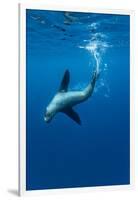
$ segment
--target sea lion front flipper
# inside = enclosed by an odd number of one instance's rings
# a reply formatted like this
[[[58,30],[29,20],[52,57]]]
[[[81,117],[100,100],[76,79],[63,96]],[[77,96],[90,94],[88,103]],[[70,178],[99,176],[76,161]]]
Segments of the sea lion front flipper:
[[[67,92],[70,79],[70,75],[69,70],[66,70],[64,74],[63,78],[60,85],[59,92]]]
[[[71,108],[73,107],[69,107],[61,111],[64,113],[68,116],[78,124],[81,125],[81,121],[79,115]]]

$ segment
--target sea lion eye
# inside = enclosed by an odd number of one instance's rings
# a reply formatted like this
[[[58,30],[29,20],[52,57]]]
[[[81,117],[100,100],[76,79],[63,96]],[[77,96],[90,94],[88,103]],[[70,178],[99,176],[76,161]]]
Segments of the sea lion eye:
[[[46,115],[48,118],[50,115],[50,113],[47,112]]]

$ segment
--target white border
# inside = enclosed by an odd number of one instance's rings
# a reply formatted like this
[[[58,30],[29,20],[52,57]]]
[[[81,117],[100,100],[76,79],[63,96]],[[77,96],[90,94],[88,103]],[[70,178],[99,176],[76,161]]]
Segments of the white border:
[[[96,9],[91,7],[73,6],[61,5],[54,3],[55,4],[49,3],[47,5],[34,3],[35,4],[19,4],[19,196],[25,195],[29,195],[52,194],[59,194],[65,192],[74,193],[79,192],[89,192],[95,190],[110,190],[118,189],[116,190],[125,189],[129,189],[134,187],[134,102],[134,84],[133,80],[134,74],[134,54],[133,50],[134,44],[134,11],[127,10],[120,10],[100,9]],[[96,13],[115,14],[130,15],[130,72],[130,185],[112,186],[105,186],[78,188],[59,189],[45,190],[40,190],[26,191],[26,9],[34,9],[62,11],[88,12]]]

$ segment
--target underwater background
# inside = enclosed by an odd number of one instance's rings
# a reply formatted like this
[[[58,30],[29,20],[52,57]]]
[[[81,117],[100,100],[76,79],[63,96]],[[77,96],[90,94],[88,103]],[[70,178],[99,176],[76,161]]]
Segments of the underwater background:
[[[113,185],[122,185],[130,183],[130,85],[130,17],[126,15],[105,14],[91,13],[69,12],[38,10],[27,9],[26,12],[26,93],[26,183],[26,190],[46,189],[76,187],[100,186]],[[79,115],[83,124],[80,126],[62,113],[58,113],[48,125],[44,120],[44,116],[46,108],[50,101],[57,92],[66,69],[70,70],[70,79],[69,90],[83,90],[90,81],[93,72],[96,67],[100,72],[100,76],[96,83],[93,94],[87,101],[73,108]]]

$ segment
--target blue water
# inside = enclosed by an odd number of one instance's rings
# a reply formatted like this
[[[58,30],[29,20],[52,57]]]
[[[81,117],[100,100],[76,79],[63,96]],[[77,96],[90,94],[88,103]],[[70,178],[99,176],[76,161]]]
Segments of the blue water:
[[[26,17],[27,26],[26,30],[27,42],[26,40],[27,53],[26,70],[27,78],[26,82],[27,86],[27,100],[26,117],[27,121],[26,132],[27,143],[26,144],[26,189],[28,190],[93,186],[119,185],[130,184],[130,112],[129,108],[130,104],[130,90],[129,86],[130,82],[129,74],[130,66],[129,47],[130,34],[129,36],[130,20],[129,16],[104,14],[45,11],[39,10],[26,10]],[[70,79],[69,90],[83,90],[91,79],[92,73],[95,68],[100,71],[100,76],[96,83],[92,97],[85,102],[74,107],[75,111],[79,114],[82,122],[81,127],[71,119],[62,113],[58,113],[48,125],[44,120],[45,109],[57,91],[63,76],[66,69],[70,70]]]

